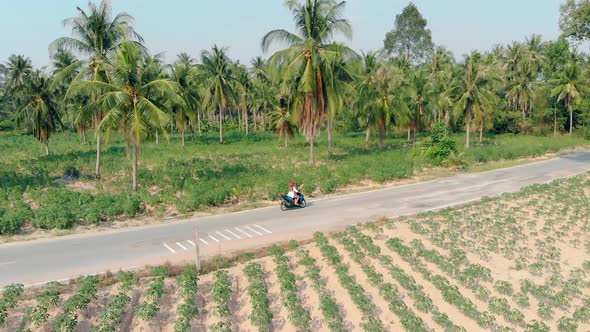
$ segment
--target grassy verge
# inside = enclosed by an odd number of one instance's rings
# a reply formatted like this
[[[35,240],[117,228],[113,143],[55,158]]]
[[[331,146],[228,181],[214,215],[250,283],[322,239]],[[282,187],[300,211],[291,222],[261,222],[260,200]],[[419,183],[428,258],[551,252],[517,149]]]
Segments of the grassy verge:
[[[419,145],[409,144],[401,137],[391,137],[386,140],[387,148],[383,150],[365,146],[363,134],[338,134],[335,138],[335,151],[331,154],[327,153],[327,143],[320,138],[317,148],[317,166],[307,165],[308,146],[304,139],[296,138],[284,149],[272,134],[258,133],[247,136],[237,133],[228,133],[223,144],[219,144],[214,134],[202,136],[182,147],[179,143],[179,138],[174,135],[158,144],[147,142],[141,149],[139,174],[140,190],[134,195],[130,193],[130,163],[126,156],[126,146],[117,135],[111,138],[102,154],[102,177],[100,181],[92,180],[95,158],[94,146],[83,144],[75,134],[58,134],[51,141],[52,156],[44,156],[42,147],[35,143],[32,137],[24,135],[0,135],[0,148],[3,152],[0,158],[0,235],[29,234],[38,230],[66,230],[76,228],[94,229],[94,225],[110,226],[112,221],[138,216],[160,218],[164,216],[179,216],[199,212],[225,212],[265,206],[285,191],[290,180],[305,184],[304,192],[317,196],[418,181],[456,174],[457,169],[433,168],[421,157]],[[522,158],[538,158],[548,153],[587,144],[585,140],[574,137],[504,136],[488,137],[468,150],[460,149],[452,161],[470,172],[510,166],[523,162]],[[63,181],[64,172],[79,177],[74,181]],[[457,134],[454,138],[460,147],[464,137]],[[58,234],[70,234],[67,230]]]

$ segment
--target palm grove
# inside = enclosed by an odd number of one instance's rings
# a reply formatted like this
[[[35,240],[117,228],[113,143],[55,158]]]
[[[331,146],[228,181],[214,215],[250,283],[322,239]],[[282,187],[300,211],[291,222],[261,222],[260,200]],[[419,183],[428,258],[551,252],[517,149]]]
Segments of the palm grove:
[[[77,8],[77,15],[64,21],[72,36],[59,38],[50,44],[51,70],[35,69],[29,59],[22,55],[12,55],[0,68],[0,130],[21,127],[32,133],[49,155],[51,134],[61,131],[77,132],[83,142],[96,145],[95,177],[100,178],[102,145],[114,131],[123,135],[127,143],[127,153],[132,165],[133,191],[137,190],[137,170],[141,144],[147,140],[157,141],[174,133],[180,134],[183,146],[189,133],[192,138],[206,131],[218,130],[221,144],[226,130],[251,131],[274,130],[287,148],[291,136],[299,132],[308,140],[310,164],[315,163],[314,142],[323,132],[328,138],[328,151],[332,151],[334,130],[366,132],[366,144],[371,145],[371,137],[377,137],[377,148],[384,149],[386,135],[404,135],[408,141],[416,141],[416,135],[434,128],[465,132],[465,147],[470,147],[472,132],[476,132],[480,143],[485,133],[573,134],[575,128],[583,132],[590,123],[590,107],[585,96],[589,92],[586,55],[569,45],[571,40],[582,41],[589,37],[590,2],[569,0],[562,5],[560,24],[564,35],[555,41],[543,41],[539,35],[533,35],[520,42],[495,46],[487,52],[474,51],[458,60],[445,47],[433,45],[426,21],[412,2],[395,18],[394,29],[385,36],[383,49],[359,54],[345,44],[334,41],[336,36],[352,37],[352,27],[344,16],[345,3],[328,0],[287,0],[285,4],[291,12],[295,23],[295,31],[273,30],[264,35],[260,44],[265,55],[271,46],[285,47],[266,58],[257,57],[247,66],[231,59],[226,48],[215,45],[194,58],[186,53],[179,54],[173,63],[165,64],[161,55],[149,53],[140,34],[133,29],[133,17],[125,13],[113,14],[108,1],[90,3],[87,9]]]

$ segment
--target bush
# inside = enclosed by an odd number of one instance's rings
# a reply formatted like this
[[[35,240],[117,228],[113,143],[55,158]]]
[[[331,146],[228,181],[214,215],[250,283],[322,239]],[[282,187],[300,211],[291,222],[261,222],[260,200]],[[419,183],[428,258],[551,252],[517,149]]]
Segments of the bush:
[[[0,234],[7,235],[11,235],[19,233],[21,229],[25,224],[32,216],[32,211],[28,205],[21,201],[18,201],[13,204],[13,206],[7,209],[3,208],[0,208]]]
[[[33,226],[46,229],[67,229],[72,227],[75,223],[82,222],[96,223],[117,217],[126,216],[134,216],[142,211],[142,207],[139,198],[126,194],[113,195],[99,194],[95,196],[88,193],[83,193],[71,191],[64,188],[52,188],[41,195],[39,204],[41,207],[35,211],[35,216]]]
[[[441,165],[445,163],[450,157],[453,153],[457,152],[457,148],[456,143],[450,136],[450,128],[444,123],[437,123],[433,128],[430,135],[431,142],[426,143],[431,146],[426,150],[425,155],[433,165]]]

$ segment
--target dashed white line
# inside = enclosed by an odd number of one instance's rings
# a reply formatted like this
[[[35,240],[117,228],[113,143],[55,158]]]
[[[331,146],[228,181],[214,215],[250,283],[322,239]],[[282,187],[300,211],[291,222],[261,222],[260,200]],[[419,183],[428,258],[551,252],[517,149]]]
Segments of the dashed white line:
[[[224,238],[228,240],[233,240],[222,233],[218,231],[215,232]]]
[[[238,239],[242,239],[240,236],[232,232],[231,230],[226,229],[224,230]]]
[[[248,226],[244,226],[244,228],[248,229],[248,230],[261,236],[263,235],[263,234],[253,229]]]
[[[272,232],[261,226],[254,224],[252,225],[264,231],[269,234],[272,234]]]
[[[170,247],[165,243],[162,244],[167,248],[167,249],[173,253],[176,253],[175,250]]]
[[[252,238],[252,236],[248,233],[237,227],[234,227],[234,229],[246,235],[247,237]]]
[[[181,244],[182,243],[177,242],[175,243],[184,250],[186,251],[188,249]]]
[[[210,244],[205,240],[201,238],[199,240],[206,245]]]
[[[189,242],[194,248],[196,246],[194,242],[190,240],[187,240],[188,244]]]
[[[208,235],[209,237],[210,238],[217,242],[218,242],[220,241],[211,235]]]

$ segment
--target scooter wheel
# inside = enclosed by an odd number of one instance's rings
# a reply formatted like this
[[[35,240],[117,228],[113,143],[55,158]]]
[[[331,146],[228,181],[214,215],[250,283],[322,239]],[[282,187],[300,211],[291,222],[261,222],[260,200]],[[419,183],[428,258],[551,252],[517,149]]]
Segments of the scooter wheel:
[[[300,203],[299,206],[302,208],[306,207],[306,202],[304,198]]]

